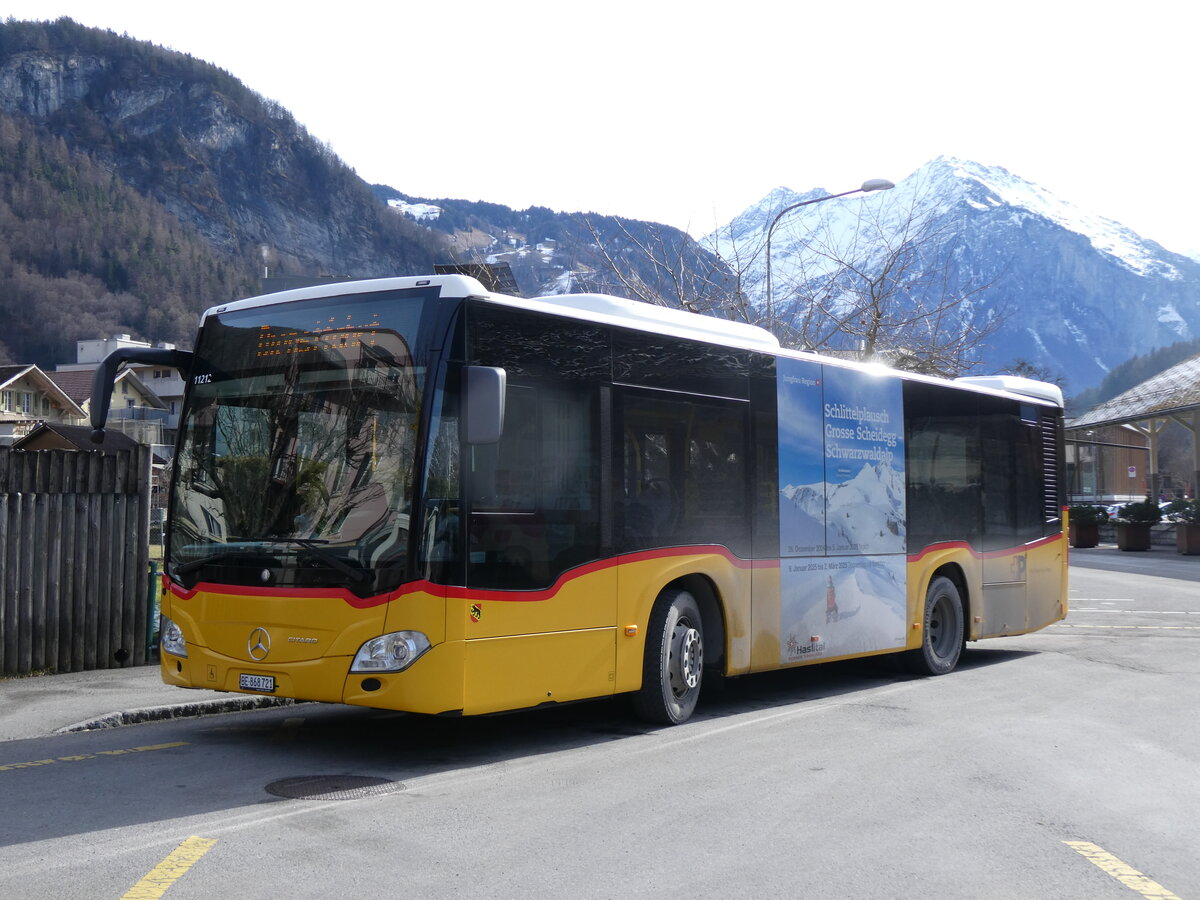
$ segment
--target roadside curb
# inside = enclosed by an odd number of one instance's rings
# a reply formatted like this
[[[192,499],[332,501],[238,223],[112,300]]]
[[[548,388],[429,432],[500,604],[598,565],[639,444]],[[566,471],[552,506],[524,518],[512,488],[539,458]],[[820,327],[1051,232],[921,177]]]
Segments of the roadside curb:
[[[306,702],[285,698],[249,696],[237,696],[178,704],[117,711],[55,729],[51,734],[62,734],[98,730],[179,718],[197,717],[279,706],[288,706]]]

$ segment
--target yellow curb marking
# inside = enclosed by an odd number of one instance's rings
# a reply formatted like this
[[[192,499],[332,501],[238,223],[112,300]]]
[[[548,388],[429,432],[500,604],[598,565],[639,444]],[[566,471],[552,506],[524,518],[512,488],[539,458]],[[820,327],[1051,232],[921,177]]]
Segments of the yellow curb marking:
[[[1080,841],[1064,841],[1063,843],[1075,850],[1099,868],[1131,889],[1152,900],[1181,900],[1178,896],[1151,879],[1093,843]]]
[[[115,756],[188,746],[189,742],[172,742],[162,744],[148,745],[124,749],[98,751],[93,754],[82,754],[0,765],[0,771],[5,771],[37,767],[63,762],[81,761],[106,756]]]
[[[201,858],[210,849],[217,843],[217,839],[211,839],[193,836],[183,842],[127,892],[121,896],[121,900],[155,900],[159,898]]]

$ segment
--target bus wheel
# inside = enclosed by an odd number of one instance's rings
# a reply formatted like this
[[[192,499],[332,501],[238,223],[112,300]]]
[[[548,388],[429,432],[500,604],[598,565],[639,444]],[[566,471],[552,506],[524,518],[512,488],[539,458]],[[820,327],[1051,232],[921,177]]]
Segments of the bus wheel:
[[[633,696],[634,709],[638,716],[647,721],[665,724],[678,724],[687,720],[694,710],[699,696],[703,671],[703,639],[701,617],[697,602],[690,592],[672,589],[663,592],[657,600],[651,614],[647,633],[642,686]]]
[[[906,655],[910,670],[920,675],[941,675],[952,671],[957,665],[964,645],[965,629],[963,606],[959,592],[953,581],[943,576],[938,576],[932,580],[927,591],[922,632],[922,646]]]

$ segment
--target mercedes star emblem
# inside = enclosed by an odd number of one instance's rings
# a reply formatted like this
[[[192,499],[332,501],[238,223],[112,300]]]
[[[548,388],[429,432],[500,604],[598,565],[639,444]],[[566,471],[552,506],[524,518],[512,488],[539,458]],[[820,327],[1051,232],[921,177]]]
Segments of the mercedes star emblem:
[[[270,635],[265,628],[259,627],[252,631],[248,640],[247,647],[249,655],[254,661],[261,661],[269,654],[271,643]]]

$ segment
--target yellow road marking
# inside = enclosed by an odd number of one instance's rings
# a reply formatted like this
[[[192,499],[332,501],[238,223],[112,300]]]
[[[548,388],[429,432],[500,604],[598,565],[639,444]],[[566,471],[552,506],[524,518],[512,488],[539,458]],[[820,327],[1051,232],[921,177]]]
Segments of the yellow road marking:
[[[1136,892],[1154,900],[1181,900],[1178,896],[1132,867],[1093,843],[1080,841],[1063,841],[1069,846],[1102,870]]]
[[[183,842],[127,892],[121,896],[121,900],[157,900],[180,878],[210,849],[217,843],[217,839],[211,839],[193,836]]]
[[[172,742],[162,744],[148,745],[124,749],[98,751],[91,754],[82,754],[0,765],[0,771],[4,771],[38,767],[63,762],[79,761],[108,756],[115,756],[168,749],[187,746],[190,742]]]

